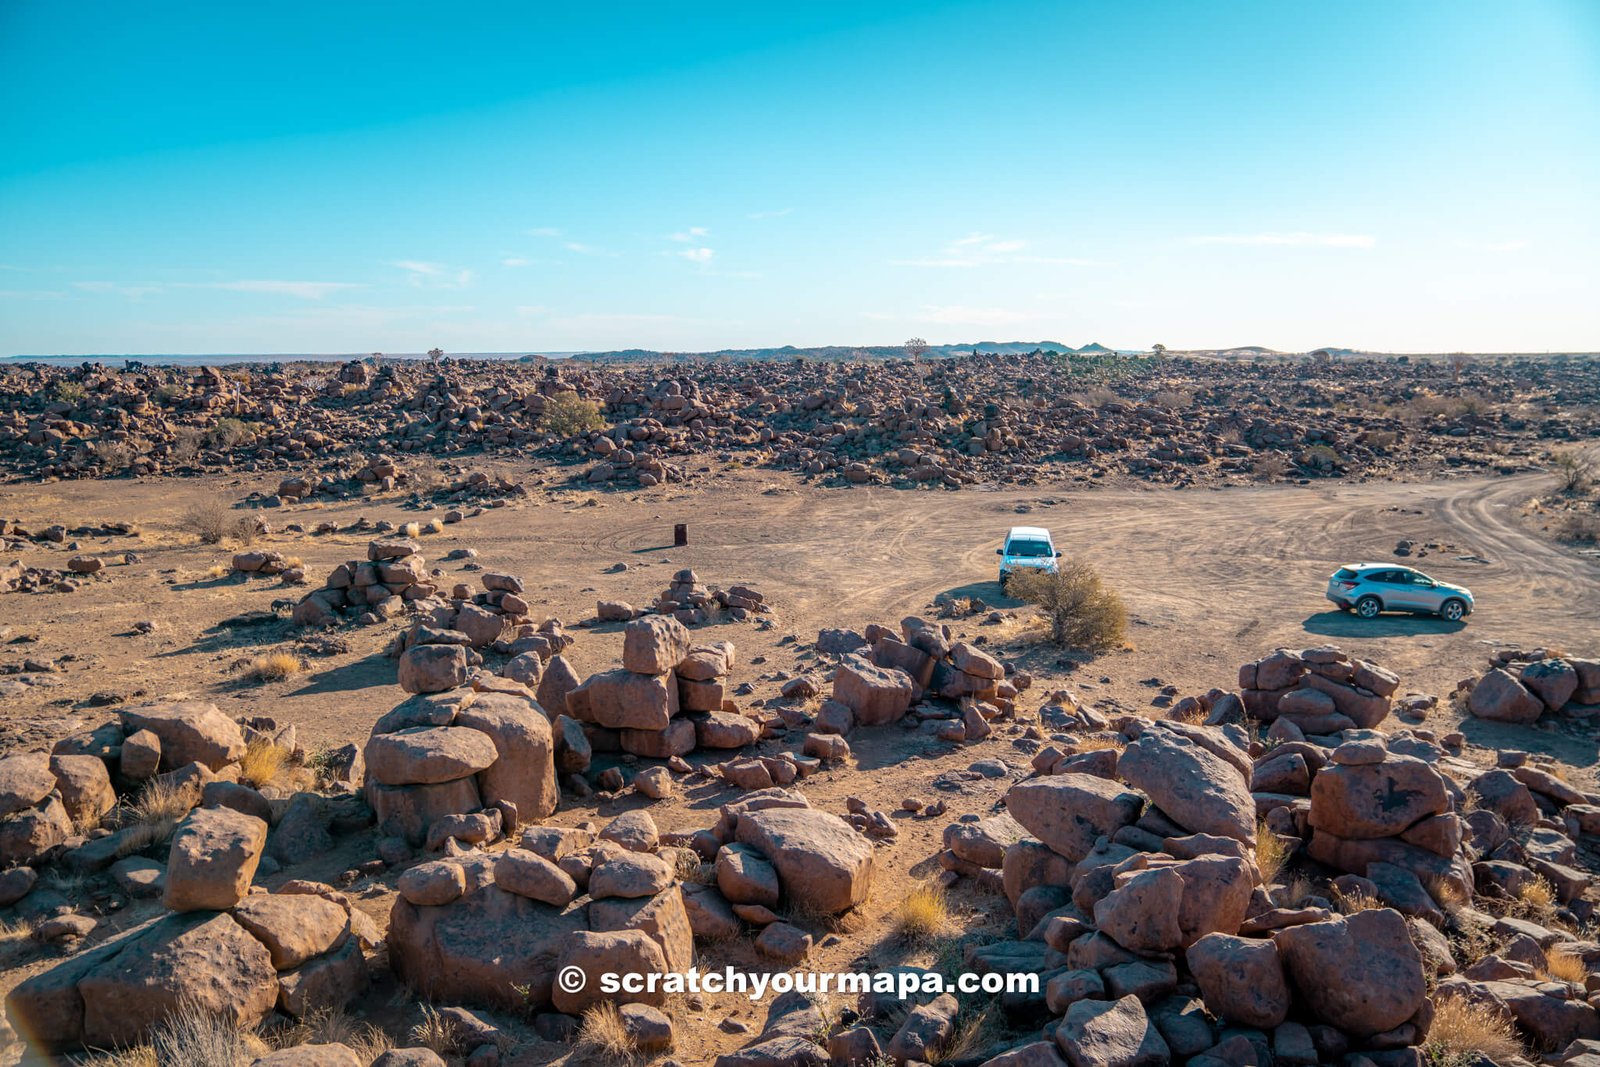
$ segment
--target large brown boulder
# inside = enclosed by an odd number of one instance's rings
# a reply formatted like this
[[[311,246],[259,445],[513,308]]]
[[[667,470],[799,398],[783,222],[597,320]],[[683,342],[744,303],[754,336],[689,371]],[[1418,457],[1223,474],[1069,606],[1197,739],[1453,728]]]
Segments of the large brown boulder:
[[[465,650],[459,645],[426,644],[412,647],[401,654],[398,664],[398,683],[404,691],[417,694],[443,692],[461,685],[467,678],[467,658]]]
[[[1543,702],[1507,671],[1497,668],[1490,671],[1473,687],[1468,702],[1468,710],[1477,717],[1494,721],[1522,724],[1529,724],[1537,720],[1545,709]]]
[[[1144,804],[1143,798],[1116,783],[1092,775],[1069,773],[1024,781],[1010,787],[1005,796],[1005,803],[1012,817],[1033,835],[1057,853],[1073,861],[1083,860],[1100,836],[1109,836],[1138,819]]]
[[[79,1046],[111,1048],[135,1044],[175,1011],[188,1006],[249,1029],[264,1019],[278,1000],[279,984],[268,950],[227,914],[207,912],[166,916],[125,939],[65,961],[19,984],[7,998],[7,1009],[16,1029],[40,1049],[59,1050]]]
[[[245,898],[256,871],[269,829],[262,820],[228,808],[195,808],[177,828],[170,845],[163,901],[172,911],[221,910],[232,908]]]
[[[558,979],[554,984],[553,1001],[556,1011],[579,1016],[588,1008],[603,1001],[615,1003],[643,1003],[659,1006],[665,1003],[665,991],[660,984],[631,993],[624,990],[613,993],[602,992],[602,975],[646,975],[667,973],[668,967],[664,954],[655,940],[641,930],[628,929],[602,932],[578,931],[566,939],[554,969],[556,975],[582,974],[586,979],[582,984]]]
[[[233,910],[233,918],[268,949],[274,968],[280,971],[292,969],[339,946],[349,933],[349,913],[338,904],[318,895],[277,893],[250,895]]]
[[[379,835],[403,837],[414,846],[422,845],[431,826],[442,817],[476,812],[483,807],[475,775],[451,781],[424,785],[388,786],[369,779],[364,794],[375,812]]]
[[[1188,737],[1168,730],[1147,729],[1138,740],[1127,746],[1118,761],[1118,774],[1130,785],[1144,792],[1155,806],[1176,823],[1193,832],[1219,835],[1254,844],[1256,827],[1255,801],[1238,766]]]
[[[661,949],[668,968],[675,972],[685,972],[692,966],[694,958],[694,932],[681,887],[673,883],[653,896],[633,899],[615,898],[592,901],[589,910],[590,928],[595,931],[638,930],[652,938]]]
[[[1422,1007],[1427,993],[1421,955],[1411,939],[1405,918],[1393,909],[1372,909],[1326,921],[1283,928],[1274,935],[1282,960],[1299,998],[1318,1019],[1361,1039],[1390,1030],[1411,1019]]]
[[[491,885],[479,888],[444,907],[417,906],[397,896],[391,915],[387,940],[391,964],[397,976],[415,991],[437,1001],[508,1009],[539,1008],[550,1004],[557,960],[572,937],[588,926],[585,907],[555,908]]]
[[[648,615],[629,622],[624,630],[623,667],[626,671],[651,675],[662,675],[671,670],[690,653],[692,640],[689,630],[674,617],[663,615]]]
[[[835,673],[833,683],[833,698],[851,710],[858,725],[867,726],[888,724],[899,720],[909,708],[915,689],[915,682],[904,671],[894,668],[877,666],[858,653],[843,656]]]
[[[558,796],[551,724],[532,697],[508,693],[484,692],[457,714],[455,726],[477,730],[491,738],[498,755],[493,764],[478,774],[479,791],[486,806],[507,799],[516,805],[519,818],[526,821],[540,820],[556,811]]]
[[[1291,1005],[1291,995],[1276,944],[1271,939],[1249,939],[1217,933],[1207,935],[1188,948],[1186,959],[1209,1012],[1230,1022],[1269,1030],[1283,1022]]]
[[[94,826],[116,805],[117,799],[105,762],[98,757],[90,755],[56,755],[50,757],[50,769],[55,778],[63,805],[74,824]]]
[[[393,733],[377,734],[368,739],[364,753],[369,780],[388,785],[437,784],[471,776],[492,766],[498,757],[495,741],[485,732],[460,726],[416,727]]]
[[[1524,665],[1520,672],[1520,680],[1523,686],[1537,696],[1546,707],[1552,710],[1559,709],[1572,699],[1579,687],[1579,674],[1573,666],[1561,659],[1549,658]]]
[[[42,753],[26,753],[0,758],[0,818],[4,818],[37,805],[57,787],[56,779],[51,770],[51,757]]]
[[[1449,802],[1442,776],[1425,762],[1413,757],[1389,754],[1380,762],[1352,765],[1339,763],[1336,749],[1335,761],[1322,769],[1311,783],[1310,825],[1348,839],[1395,837],[1420,820],[1449,810]]]
[[[672,673],[650,675],[617,669],[594,674],[566,696],[566,712],[575,718],[609,728],[659,731],[667,729],[679,709],[678,687]]]
[[[1138,997],[1130,994],[1115,1001],[1080,1000],[1071,1005],[1055,1031],[1056,1040],[1070,1067],[1163,1067],[1172,1061],[1169,1047],[1147,1015]]]
[[[124,710],[120,717],[126,735],[148,729],[160,739],[160,771],[170,771],[198,762],[215,772],[239,760],[247,749],[240,726],[212,704],[200,701],[171,701],[144,705]]]
[[[787,898],[816,910],[829,913],[843,912],[864,902],[870,893],[874,872],[874,852],[870,843],[837,816],[807,808],[770,808],[739,813],[736,834],[737,840],[758,850],[776,870]]]

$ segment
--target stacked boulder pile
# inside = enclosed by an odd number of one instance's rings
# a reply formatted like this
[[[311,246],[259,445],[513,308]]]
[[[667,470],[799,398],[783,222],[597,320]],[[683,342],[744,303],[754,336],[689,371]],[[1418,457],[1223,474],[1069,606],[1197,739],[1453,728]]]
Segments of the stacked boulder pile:
[[[1269,711],[1288,702],[1298,736],[1250,736],[1240,725],[1089,715],[1052,718],[1069,729],[1035,752],[1035,776],[1010,787],[1004,816],[958,822],[947,830],[941,864],[950,874],[974,877],[1005,893],[1016,914],[1019,940],[969,948],[969,968],[1041,974],[1043,995],[1002,1000],[1012,1020],[1042,1019],[1041,1039],[988,1061],[994,1066],[1131,1063],[1417,1064],[1442,998],[1457,997],[1511,1023],[1528,1045],[1553,1051],[1600,1038],[1600,949],[1576,933],[1595,914],[1595,885],[1578,860],[1595,846],[1597,794],[1583,793],[1525,754],[1504,752],[1491,770],[1464,759],[1460,734],[1441,739],[1421,728],[1382,734],[1368,726],[1341,725],[1334,716],[1369,715],[1389,673],[1324,648],[1290,657],[1281,651],[1244,667],[1245,705]],[[1297,712],[1290,694],[1310,691],[1344,702]],[[1348,688],[1355,695],[1335,697],[1307,675]]]
[[[1400,685],[1396,675],[1364,660],[1355,660],[1336,648],[1326,646],[1300,651],[1278,649],[1262,659],[1242,666],[1238,675],[1245,712],[1259,721],[1273,724],[1279,737],[1311,734],[1332,734],[1351,728],[1372,729],[1390,714],[1392,697]]]
[[[292,613],[293,623],[302,626],[328,626],[343,617],[351,617],[364,624],[371,624],[402,614],[415,604],[433,597],[439,591],[429,574],[418,544],[410,539],[377,539],[369,543],[366,561],[352,560],[334,567],[323,588],[311,592],[295,606]]]
[[[814,735],[834,735],[839,742],[857,726],[880,726],[901,722],[910,713],[919,728],[946,741],[977,741],[991,734],[993,720],[1014,714],[1017,694],[1031,683],[1029,677],[1008,671],[1007,666],[969,642],[956,641],[947,626],[913,616],[903,619],[896,629],[872,623],[862,634],[852,630],[828,630],[819,635],[818,652],[839,657],[832,678],[831,697],[823,702],[811,723]],[[788,695],[806,695],[802,678],[791,685]]]
[[[675,573],[670,586],[659,595],[653,607],[656,612],[672,616],[686,626],[702,625],[710,621],[713,610],[724,609],[735,621],[745,621],[760,613],[770,613],[772,609],[762,593],[743,585],[737,585],[725,590],[704,586],[694,570],[686,568]]]
[[[510,680],[481,674],[468,686],[411,696],[379,719],[364,746],[365,796],[374,813],[385,855],[402,855],[417,847],[441,848],[448,839],[482,842],[513,832],[519,823],[539,821],[555,811],[558,800],[553,730],[532,689]]]
[[[686,627],[674,617],[650,614],[629,622],[625,628],[622,666],[594,674],[566,693],[561,711],[579,722],[594,751],[620,751],[641,757],[663,759],[684,755],[696,748],[733,749],[752,743],[762,735],[761,723],[745,715],[728,695],[726,682],[736,663],[736,649],[730,641],[696,645]]]
[[[1588,721],[1600,714],[1600,660],[1550,655],[1543,651],[1498,650],[1490,659],[1490,669],[1481,679],[1464,681],[1457,692],[1466,692],[1466,708],[1476,717],[1492,721],[1526,725],[1536,721],[1548,711],[1568,719]]]
[[[440,597],[417,604],[423,615],[391,644],[390,654],[399,658],[399,685],[410,693],[440,692],[463,684],[471,668],[482,665],[484,650],[514,657],[505,667],[506,676],[535,688],[540,686],[545,664],[572,643],[573,638],[554,617],[535,625],[528,617],[530,606],[522,596],[523,582],[514,575],[486,571],[479,577],[484,590],[475,594],[465,582],[454,585],[448,599]],[[563,676],[570,674],[570,667],[563,667]]]

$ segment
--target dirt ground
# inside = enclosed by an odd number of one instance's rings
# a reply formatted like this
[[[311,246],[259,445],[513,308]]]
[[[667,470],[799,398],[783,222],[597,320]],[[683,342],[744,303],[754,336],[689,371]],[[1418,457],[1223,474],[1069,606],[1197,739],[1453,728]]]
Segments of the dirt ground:
[[[1037,688],[1018,700],[1024,726],[1048,690],[1066,686],[1106,712],[1150,710],[1167,683],[1185,694],[1237,686],[1237,666],[1278,646],[1337,645],[1399,673],[1403,692],[1448,694],[1458,679],[1481,672],[1495,646],[1558,647],[1573,655],[1600,655],[1600,561],[1552,545],[1519,519],[1523,502],[1548,487],[1545,475],[1439,481],[1178,490],[1132,487],[960,493],[804,487],[785,476],[733,470],[666,493],[540,495],[423,537],[423,556],[453,580],[478,583],[462,562],[437,563],[452,548],[474,548],[479,566],[522,576],[536,610],[573,626],[593,618],[597,598],[647,605],[685,565],[710,584],[754,586],[776,607],[770,628],[730,621],[699,629],[701,638],[733,640],[740,653],[732,681],[754,683],[744,702],[774,698],[784,677],[818,666],[808,647],[821,627],[855,627],[933,611],[939,597],[977,598],[1008,616],[991,624],[987,610],[948,619],[952,628],[1031,671]],[[264,648],[287,647],[296,636],[286,621],[231,628],[223,620],[308,592],[341,560],[364,557],[367,535],[276,534],[261,544],[303,559],[312,586],[288,589],[275,578],[206,577],[231,552],[198,544],[179,519],[195,501],[214,494],[235,501],[266,483],[232,480],[107,481],[0,487],[0,514],[37,523],[139,522],[141,536],[82,540],[77,548],[115,563],[80,592],[0,596],[0,670],[18,670],[26,660],[59,663],[55,673],[0,673],[0,752],[37,746],[115,713],[87,702],[96,693],[137,700],[182,693],[213,699],[231,714],[266,714],[296,724],[309,746],[364,740],[373,721],[403,697],[383,648],[403,622],[345,630],[349,652],[310,660],[309,672],[269,685],[242,682],[236,664]],[[840,930],[821,929],[807,969],[840,970],[934,960],[936,947],[911,951],[889,939],[893,909],[913,882],[932,873],[942,827],[963,813],[990,814],[1010,781],[1028,771],[1014,725],[977,744],[953,746],[896,727],[853,734],[854,766],[820,772],[800,784],[814,806],[841,813],[848,795],[894,814],[901,836],[881,846],[873,899]],[[1129,647],[1081,665],[1051,649],[996,585],[995,550],[1012,524],[1045,525],[1066,554],[1091,561],[1129,604]],[[1399,539],[1449,546],[1403,562],[1474,590],[1479,610],[1461,624],[1399,615],[1363,622],[1322,599],[1327,575],[1341,563],[1391,559]],[[725,994],[680,1019],[677,1060],[696,1064],[749,1041],[767,1007]],[[1459,724],[1474,745],[1547,750],[1593,783],[1597,740],[1568,729],[1515,729],[1471,720]],[[265,511],[271,524],[427,519],[393,498]],[[732,793],[702,781],[649,808],[664,831],[705,827]],[[582,675],[616,665],[621,649],[620,625],[580,628],[567,654]],[[966,888],[955,895],[969,936],[1006,936],[1004,912]],[[564,798],[557,822],[609,817],[644,801]],[[327,878],[372,855],[365,835],[295,876]],[[760,968],[748,940],[702,949],[701,965]],[[52,951],[0,958],[2,988],[50,962]],[[1010,776],[962,782],[939,777],[989,758],[1010,764]],[[363,907],[386,920],[392,878],[358,885]],[[949,813],[929,820],[896,811],[905,796],[946,799]],[[24,563],[58,567],[74,552],[61,546],[23,550]],[[530,1042],[512,1063],[554,1063],[563,1047]],[[1444,733],[1460,718],[1445,702],[1425,725]],[[671,548],[673,524],[688,523],[690,545]],[[122,930],[145,917],[131,908],[108,924]],[[399,1023],[405,1011],[391,1002],[373,1017]],[[726,1018],[750,1026],[750,1035],[718,1028]],[[138,620],[155,620],[154,634],[135,633]]]

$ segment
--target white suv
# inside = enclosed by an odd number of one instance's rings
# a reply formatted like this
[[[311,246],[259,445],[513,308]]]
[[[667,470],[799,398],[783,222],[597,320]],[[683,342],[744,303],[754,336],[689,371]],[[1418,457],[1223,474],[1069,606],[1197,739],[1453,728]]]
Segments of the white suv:
[[[1472,593],[1464,587],[1437,581],[1415,569],[1387,564],[1357,564],[1343,566],[1329,578],[1325,596],[1342,609],[1353,611],[1362,618],[1376,618],[1381,612],[1391,611],[1435,614],[1450,622],[1457,622],[1475,609]]]
[[[1020,526],[1011,528],[1002,548],[995,550],[1001,557],[999,576],[1001,587],[1017,570],[1040,570],[1054,574],[1058,568],[1057,560],[1062,553],[1055,549],[1049,532],[1043,528]]]

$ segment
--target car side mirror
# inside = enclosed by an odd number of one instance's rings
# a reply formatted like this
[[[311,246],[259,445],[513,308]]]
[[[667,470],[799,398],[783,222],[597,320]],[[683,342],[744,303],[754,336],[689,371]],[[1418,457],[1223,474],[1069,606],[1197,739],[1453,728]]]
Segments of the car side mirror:
[[[996,549],[996,554],[1003,556],[1004,554],[1004,549]]]
[[[1061,550],[1056,550],[1054,554],[1055,558],[1061,558],[1063,554]]]

